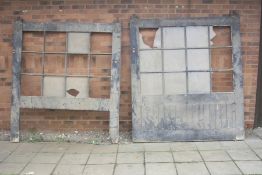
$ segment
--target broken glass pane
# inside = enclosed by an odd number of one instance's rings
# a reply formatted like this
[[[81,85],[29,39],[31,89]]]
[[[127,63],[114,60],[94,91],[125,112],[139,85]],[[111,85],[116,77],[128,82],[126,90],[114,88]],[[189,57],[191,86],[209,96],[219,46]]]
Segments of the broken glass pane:
[[[166,95],[183,94],[187,93],[186,92],[186,73],[166,73],[164,74],[165,86],[165,91]]]
[[[187,43],[187,47],[190,48],[207,47],[208,47],[208,27],[204,26],[188,26],[190,27],[186,27]]]
[[[189,49],[188,52],[188,70],[209,70],[209,53],[208,49]]]
[[[66,82],[66,97],[84,98],[86,98],[88,93],[88,78],[86,77],[67,77]]]
[[[183,48],[185,47],[184,28],[182,27],[164,27],[163,30],[163,42],[164,48]]]
[[[90,51],[90,34],[88,33],[68,33],[68,53],[89,53]]]
[[[65,78],[63,77],[46,76],[45,76],[44,79],[43,96],[49,96],[60,97],[64,97],[65,89],[64,85],[65,83]]]
[[[33,76],[25,75],[21,75],[21,96],[41,96],[41,85],[42,77],[40,76]]]
[[[162,88],[163,90],[162,83],[162,74],[158,73],[152,74],[147,73],[149,74],[141,74],[141,94],[144,95],[162,95]]]
[[[189,72],[188,75],[188,89],[189,93],[209,93],[210,91],[210,73],[208,72]]]
[[[184,71],[186,70],[185,59],[185,50],[164,50],[164,71]]]
[[[143,72],[161,72],[162,70],[162,64],[161,51],[159,50],[147,50],[145,51],[140,51],[140,71]]]

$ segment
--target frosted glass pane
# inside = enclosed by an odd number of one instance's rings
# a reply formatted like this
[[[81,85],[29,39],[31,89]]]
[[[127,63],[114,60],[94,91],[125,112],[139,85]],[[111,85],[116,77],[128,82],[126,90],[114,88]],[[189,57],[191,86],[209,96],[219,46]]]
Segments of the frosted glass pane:
[[[64,88],[65,81],[64,77],[55,77],[47,76],[45,77],[44,78],[44,83],[43,92],[43,96],[48,96],[63,97],[65,92],[65,86]]]
[[[162,93],[162,74],[141,74],[141,94],[144,95],[161,95]]]
[[[186,27],[187,43],[187,47],[208,47],[208,27],[202,26],[188,26],[190,27]]]
[[[67,94],[66,92],[66,97],[81,98],[86,98],[88,95],[88,78],[84,77],[68,77],[67,80],[66,84],[67,90],[66,88]]]
[[[209,93],[210,91],[210,73],[208,72],[192,72],[188,74],[188,83],[189,93]]]
[[[163,30],[163,38],[164,38],[163,42],[164,48],[184,48],[185,46],[184,29],[183,27],[164,27]]]
[[[68,33],[68,52],[71,53],[89,53],[90,51],[90,34],[88,33]]]
[[[164,53],[164,70],[167,71],[184,71],[186,69],[185,62],[185,51],[183,50],[165,50]]]
[[[186,73],[166,73],[165,75],[164,73],[165,85],[165,92],[167,95],[180,94],[185,94],[186,92]]]
[[[147,51],[140,51],[140,71],[143,72],[158,72],[162,71],[162,64],[161,51],[159,50],[149,50]]]
[[[209,70],[209,53],[208,49],[189,49],[188,52],[188,70]]]

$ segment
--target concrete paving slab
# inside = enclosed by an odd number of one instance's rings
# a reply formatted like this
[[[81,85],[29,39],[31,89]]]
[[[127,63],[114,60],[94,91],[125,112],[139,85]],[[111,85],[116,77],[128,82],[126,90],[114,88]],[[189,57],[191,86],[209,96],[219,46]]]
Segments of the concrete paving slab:
[[[227,162],[206,162],[206,164],[211,174],[212,175],[235,175],[242,174],[237,166],[231,161]]]
[[[39,151],[41,152],[46,153],[62,153],[64,152],[69,148],[70,144],[64,143],[47,143],[49,144],[45,144],[43,148]]]
[[[258,157],[259,156],[262,160],[262,149],[254,149],[254,150]]]
[[[82,173],[83,175],[84,165],[69,165],[71,166],[65,165],[58,165],[52,175],[82,175]]]
[[[234,149],[234,150],[239,149],[247,149],[249,148],[247,144],[243,141],[223,141],[219,143],[222,145],[222,148],[227,150]]]
[[[16,150],[13,152],[16,154],[31,153],[37,153],[46,145],[43,143],[22,143],[22,144],[18,146]]]
[[[146,166],[146,175],[174,175],[178,174],[176,172],[175,164],[173,163],[147,163]]]
[[[256,139],[248,139],[244,141],[253,149],[255,149],[262,148],[262,140],[258,138]]]
[[[199,151],[182,151],[180,152],[173,152],[173,154],[175,162],[196,162],[203,161],[199,153],[197,152]]]
[[[118,145],[114,144],[115,145],[95,145],[93,150],[92,153],[97,153],[95,154],[100,153],[116,153],[118,148]]]
[[[16,148],[22,144],[20,143],[13,143],[5,141],[0,141],[0,146],[1,150],[3,150],[7,151],[12,152],[16,149],[18,149]]]
[[[174,162],[172,155],[172,153],[170,152],[145,152],[145,162],[159,162],[157,163],[166,162]]]
[[[64,154],[60,162],[60,164],[84,164],[82,165],[86,164],[89,156],[89,154]]]
[[[148,152],[151,151],[149,152],[154,151],[158,152],[163,151],[169,151],[171,150],[170,145],[169,143],[146,143],[144,144],[145,150],[146,151]]]
[[[91,153],[92,149],[93,151],[94,145],[88,144],[79,144],[75,143],[77,144],[70,144],[67,150],[66,149],[66,153],[80,153],[87,154]]]
[[[11,154],[8,158],[4,160],[4,162],[13,163],[27,163],[32,160],[32,158],[37,154],[35,153],[25,153],[23,154]]]
[[[143,152],[144,150],[144,144],[142,143],[140,144],[120,144],[118,150],[118,152]]]
[[[32,159],[31,163],[58,163],[58,162],[61,158],[63,154],[61,153],[39,153]]]
[[[231,159],[227,153],[226,151],[222,150],[215,150],[213,151],[200,151],[200,153],[202,157],[204,160],[205,161],[230,161]]]
[[[28,164],[22,172],[21,175],[27,175],[31,174],[38,175],[51,175],[51,174],[54,169],[56,165],[57,164]]]
[[[173,143],[169,144],[171,145],[171,150],[174,151],[186,151],[197,150],[197,148],[194,142],[175,142],[177,143]]]
[[[110,153],[104,154],[104,153],[102,154],[91,154],[87,163],[88,164],[111,164],[116,162],[116,153]]]
[[[177,169],[178,175],[209,175],[209,173],[204,163],[202,162],[195,162],[193,163],[176,163],[176,167]]]
[[[136,152],[132,153],[118,153],[117,156],[117,163],[142,163],[144,162],[144,153]]]
[[[245,149],[243,150],[229,150],[227,151],[234,161],[235,160],[259,160],[259,159],[253,151],[249,149]]]
[[[84,173],[82,174],[87,175],[113,175],[114,167],[116,165],[112,164],[109,164],[105,165],[87,165],[84,170]]]
[[[221,146],[220,142],[195,142],[196,145],[199,150],[221,150],[222,148],[222,144]]]
[[[144,170],[145,172],[144,165],[142,164],[118,164],[116,167],[114,175],[144,175]]]
[[[262,174],[262,161],[237,161],[235,162],[240,169],[244,174]]]
[[[12,175],[19,174],[22,170],[25,167],[26,163],[0,163],[0,171],[1,169],[0,174],[3,175],[1,174],[6,175]]]
[[[0,150],[0,163],[6,159],[11,153],[11,152],[3,150]]]

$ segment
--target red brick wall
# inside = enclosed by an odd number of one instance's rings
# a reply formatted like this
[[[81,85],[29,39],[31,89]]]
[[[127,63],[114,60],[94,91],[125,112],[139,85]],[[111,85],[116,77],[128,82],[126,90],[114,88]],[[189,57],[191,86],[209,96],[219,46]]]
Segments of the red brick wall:
[[[190,17],[220,16],[234,13],[238,13],[241,18],[241,34],[243,59],[244,81],[245,113],[246,127],[252,127],[254,118],[255,104],[257,67],[258,62],[260,9],[260,0],[74,0],[38,0],[1,0],[0,3],[0,130],[9,130],[11,93],[11,84],[12,76],[11,72],[13,23],[18,16],[27,21],[43,22],[54,21],[87,22],[112,22],[116,20],[120,21],[122,25],[122,59],[121,82],[120,128],[122,130],[131,130],[131,89],[130,60],[129,21],[131,15],[135,14],[142,18],[167,18]],[[73,111],[47,110],[22,110],[21,115],[21,129],[26,130],[30,128],[37,128],[41,130],[69,131],[74,130],[87,130],[108,129],[108,114],[103,112]],[[222,78],[227,78],[227,75],[218,75],[217,81]]]

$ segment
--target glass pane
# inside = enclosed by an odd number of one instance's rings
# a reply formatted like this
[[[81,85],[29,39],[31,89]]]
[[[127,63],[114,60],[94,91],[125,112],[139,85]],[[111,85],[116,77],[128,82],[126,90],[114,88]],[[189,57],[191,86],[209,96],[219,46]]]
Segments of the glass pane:
[[[44,39],[43,32],[24,32],[23,35],[23,51],[32,51],[39,52],[43,51],[44,45]]]
[[[233,72],[231,71],[227,71],[229,72],[212,72],[211,76],[212,78],[212,92],[233,92]]]
[[[211,45],[214,46],[231,46],[231,30],[229,26],[215,26],[213,27],[212,27],[214,34],[213,40],[211,37]]]
[[[69,54],[67,58],[67,73],[71,75],[88,75],[88,55],[81,55],[73,54]]]
[[[184,28],[182,27],[164,27],[163,30],[163,42],[164,48],[184,48],[185,46],[185,40],[184,36],[185,36],[184,32]]]
[[[185,61],[185,50],[164,50],[164,71],[184,71],[186,70]]]
[[[202,93],[209,93],[210,91],[210,73],[208,72],[189,72],[188,75],[188,89],[189,93],[195,94]]]
[[[49,96],[60,97],[64,97],[65,91],[65,86],[64,88],[65,82],[65,78],[63,77],[57,77],[49,76],[45,76],[44,79],[43,96]]]
[[[66,82],[66,97],[84,98],[86,98],[88,95],[88,78],[86,77],[67,77]]]
[[[187,46],[188,48],[203,47],[208,47],[208,27],[204,26],[188,26],[190,27],[186,27],[187,42]]]
[[[48,32],[46,33],[45,44],[45,52],[65,52],[66,50],[66,33],[58,32]]]
[[[92,98],[110,98],[111,84],[111,78],[105,77],[103,78],[90,78],[89,81],[90,84],[89,89],[89,96]]]
[[[90,74],[91,76],[100,77],[110,76],[111,74],[111,64],[112,60],[111,55],[92,55],[91,57],[90,70]]]
[[[161,72],[162,70],[162,64],[161,51],[159,50],[148,50],[146,51],[140,51],[140,71],[143,72]]]
[[[47,73],[50,74],[64,74],[65,72],[65,55],[61,54],[45,54],[44,65],[44,73],[47,74]]]
[[[21,65],[22,73],[40,73],[44,72],[42,70],[42,56],[41,54],[27,53],[22,53],[22,58],[21,62],[22,66]]]
[[[163,88],[162,85],[162,74],[151,74],[147,73],[149,74],[141,74],[141,94],[144,95],[162,95]]]
[[[91,36],[91,53],[112,53],[112,34],[110,33],[92,33]]]
[[[41,96],[41,87],[42,77],[40,76],[35,76],[21,75],[21,95],[24,96]]]
[[[211,67],[216,70],[223,69],[229,69],[233,67],[232,62],[232,49],[230,48],[219,48],[215,49],[211,49]]]
[[[156,28],[142,28],[144,29],[139,29],[139,35],[140,39],[139,48],[142,49],[146,49],[153,48],[154,46],[155,39],[156,35],[156,32],[160,29]],[[161,43],[161,39],[160,41],[157,41]]]
[[[90,53],[90,34],[88,33],[68,33],[68,53]]]
[[[186,92],[186,73],[166,73],[165,75],[164,73],[165,87],[165,92],[167,95],[180,94],[185,94]]]
[[[188,70],[209,70],[209,53],[208,49],[189,49],[188,52]]]

